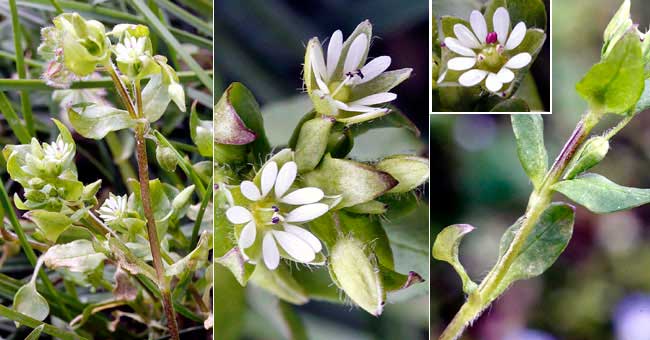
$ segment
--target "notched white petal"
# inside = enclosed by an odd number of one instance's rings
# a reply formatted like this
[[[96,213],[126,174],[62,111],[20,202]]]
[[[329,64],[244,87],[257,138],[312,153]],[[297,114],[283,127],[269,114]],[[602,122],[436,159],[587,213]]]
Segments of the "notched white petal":
[[[474,35],[465,25],[461,24],[455,24],[453,28],[455,34],[457,39],[465,46],[471,48],[479,48],[481,45],[477,39]]]
[[[331,37],[328,45],[327,56],[327,80],[331,79],[332,76],[339,62],[342,49],[343,41],[342,31],[338,30],[333,33]]]
[[[309,231],[303,228],[294,225],[288,224],[284,224],[284,230],[297,236],[303,240],[308,243],[315,253],[319,253],[322,249],[322,245],[319,239],[315,236]]]
[[[327,212],[329,208],[327,204],[319,203],[310,204],[301,206],[295,209],[288,213],[285,219],[288,222],[297,222],[295,223],[303,222],[307,222],[317,218],[321,216]]]
[[[519,46],[525,37],[526,33],[526,26],[524,22],[519,22],[513,29],[505,45],[505,50],[510,50],[514,49]]]
[[[246,180],[241,183],[240,188],[241,192],[248,200],[255,201],[259,200],[261,198],[261,194],[259,190],[255,184],[253,182]]]
[[[486,86],[491,92],[495,92],[499,91],[502,87],[503,86],[502,82],[499,81],[496,74],[494,73],[489,73],[486,80]]]
[[[293,183],[296,177],[297,171],[297,166],[295,162],[291,161],[284,164],[278,173],[277,178],[275,184],[275,194],[277,198],[282,197],[290,187]]]
[[[273,270],[277,268],[279,264],[280,257],[278,248],[272,235],[273,234],[269,232],[265,234],[263,239],[262,250],[264,262],[268,269]]]
[[[234,224],[241,224],[246,223],[252,220],[252,215],[250,211],[243,207],[239,206],[233,206],[226,211],[226,216],[229,221]]]
[[[368,47],[368,37],[363,33],[357,36],[353,41],[348,51],[344,64],[344,73],[351,72],[359,68],[360,64],[365,53]]]
[[[275,183],[278,171],[277,163],[273,161],[267,163],[264,167],[262,171],[261,181],[262,197],[265,197],[270,191]]]
[[[363,76],[363,78],[357,77],[355,79],[355,84],[360,84],[365,83],[374,79],[382,73],[387,70],[391,63],[391,58],[388,56],[380,56],[370,61],[366,65],[361,68],[361,73]]]
[[[530,54],[525,52],[518,54],[513,57],[504,65],[506,68],[513,69],[518,69],[522,68],[526,66],[531,62],[532,58]]]
[[[457,58],[453,58],[448,61],[447,66],[450,70],[459,71],[467,70],[473,67],[476,63],[476,58],[472,57],[455,57]]]
[[[274,237],[282,248],[294,259],[299,262],[308,263],[315,259],[315,252],[308,243],[297,236],[291,233],[284,231],[273,230],[272,232]]]
[[[324,193],[321,189],[313,187],[306,187],[294,191],[288,194],[281,199],[281,202],[292,205],[299,205],[315,203],[319,201],[324,197]],[[277,191],[277,185],[276,188]]]
[[[470,24],[475,34],[478,39],[482,44],[486,42],[487,34],[487,25],[484,16],[479,11],[475,10],[470,14]]]
[[[472,50],[469,48],[462,45],[457,39],[448,37],[444,40],[445,45],[452,51],[460,55],[468,57],[475,57],[476,53]]]
[[[483,70],[474,69],[466,72],[462,74],[459,78],[459,82],[462,86],[469,87],[474,86],[478,84],[486,77],[488,72]]]
[[[243,249],[250,247],[254,243],[256,236],[256,226],[254,221],[250,221],[250,222],[246,224],[241,233],[238,242],[240,248]]]
[[[508,32],[510,24],[510,20],[508,11],[504,7],[500,7],[494,12],[493,19],[493,24],[494,30],[497,34],[497,38],[499,42],[503,45],[507,42]]]
[[[513,79],[514,81],[514,73],[510,70],[504,67],[497,74],[497,79],[501,82],[505,84],[506,83],[510,83]]]

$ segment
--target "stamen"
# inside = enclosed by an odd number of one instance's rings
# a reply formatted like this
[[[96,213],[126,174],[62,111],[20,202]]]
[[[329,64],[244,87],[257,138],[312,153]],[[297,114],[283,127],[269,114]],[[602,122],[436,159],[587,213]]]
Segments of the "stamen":
[[[271,207],[271,209],[275,212],[279,212],[279,208],[278,207],[274,205],[274,206]]]
[[[280,218],[276,216],[272,218],[271,222],[274,224],[276,224],[280,222]]]
[[[495,32],[491,32],[487,34],[486,41],[487,44],[493,44],[497,42],[498,38],[497,33]]]

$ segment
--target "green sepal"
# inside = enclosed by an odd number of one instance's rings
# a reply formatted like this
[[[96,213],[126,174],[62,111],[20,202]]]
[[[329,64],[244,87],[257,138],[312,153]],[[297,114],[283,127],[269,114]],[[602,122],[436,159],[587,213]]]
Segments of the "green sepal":
[[[275,270],[269,270],[266,266],[262,264],[255,266],[255,270],[250,278],[251,282],[252,282],[268,291],[283,300],[293,304],[300,305],[307,303],[309,299],[306,292],[302,286],[292,276],[286,263],[281,263]]]
[[[312,170],[316,167],[323,157],[327,148],[329,139],[330,131],[334,123],[333,118],[326,116],[319,116],[308,121],[303,124],[300,130],[299,136],[296,144],[294,157],[298,167],[298,171],[301,173]]]
[[[387,192],[393,194],[407,192],[413,190],[426,182],[429,178],[429,163],[428,159],[411,155],[395,155],[390,157],[385,158],[374,166],[379,170],[384,171],[389,174],[398,181],[398,184]]]

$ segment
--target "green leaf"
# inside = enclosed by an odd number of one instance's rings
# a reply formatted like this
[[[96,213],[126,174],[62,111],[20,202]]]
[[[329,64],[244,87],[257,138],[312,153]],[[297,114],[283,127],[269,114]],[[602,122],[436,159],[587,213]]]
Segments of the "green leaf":
[[[429,178],[429,161],[425,158],[409,155],[395,155],[384,159],[377,163],[375,167],[379,170],[387,172],[398,181],[398,185],[389,190],[388,193],[403,193],[413,190],[426,182]]]
[[[68,110],[70,121],[73,127],[78,133],[87,138],[98,139],[102,139],[110,132],[130,128],[134,128],[136,124],[135,120],[131,118],[128,112],[124,110],[120,110],[110,106],[96,105],[83,106],[80,110],[72,107]]]
[[[149,122],[153,123],[160,119],[168,107],[171,100],[168,91],[168,85],[163,82],[162,74],[154,74],[151,78],[142,91],[142,102],[143,106],[142,108],[143,114]]]
[[[287,264],[282,263],[274,270],[267,269],[265,265],[257,265],[251,277],[251,281],[275,295],[281,299],[296,305],[301,305],[307,303],[309,299],[303,286],[292,277]]]
[[[644,89],[633,111],[631,112],[634,114],[639,113],[646,110],[650,108],[650,79],[646,79],[644,83]],[[648,40],[649,42],[650,40],[650,36]]]
[[[104,254],[96,251],[95,250],[91,241],[83,239],[73,241],[69,243],[54,245],[44,254],[43,259],[45,265],[50,268],[57,269],[57,268],[66,269],[72,272],[81,273],[91,272],[99,267],[107,257]]]
[[[468,294],[474,291],[477,287],[476,283],[473,282],[466,272],[459,260],[458,255],[458,249],[463,237],[470,232],[474,230],[473,226],[466,224],[456,224],[444,228],[436,237],[432,250],[432,256],[438,260],[447,262],[452,265],[462,280],[463,286],[463,291]]]
[[[514,133],[517,143],[517,150],[518,156],[524,170],[532,182],[535,188],[539,188],[547,170],[548,164],[548,158],[544,143],[543,119],[541,115],[537,114],[525,114],[521,115],[511,115],[511,119]]]
[[[493,0],[488,3],[485,12],[485,16],[489,31],[494,31],[492,23],[492,18],[494,13],[498,7],[504,7],[509,11],[511,26],[514,27],[518,22],[523,21],[527,27],[535,27],[546,31],[547,23],[547,16],[544,4],[541,0]]]
[[[22,216],[33,222],[43,233],[48,240],[55,243],[59,235],[72,225],[72,220],[67,216],[61,213],[42,210],[33,210],[27,212]]]
[[[241,339],[241,334],[244,328],[244,324],[246,308],[246,300],[245,289],[229,274],[227,269],[217,264],[214,268],[214,292],[219,292],[220,298],[220,303],[218,308],[213,308],[214,312],[214,329],[220,330],[215,333],[215,340],[237,340]]]
[[[385,290],[389,292],[393,292],[408,288],[414,284],[424,282],[424,280],[417,272],[411,271],[407,274],[402,274],[395,271],[391,269],[385,267],[380,264],[379,266],[382,276],[382,281]]]
[[[490,112],[510,112],[514,113],[525,112],[530,112],[530,108],[525,100],[518,98],[510,98],[499,103],[490,109]]]
[[[40,295],[36,289],[35,281],[31,281],[19,288],[14,297],[13,309],[18,312],[40,321],[44,320],[48,316],[50,309],[47,301],[44,297]]]
[[[303,175],[303,181],[308,186],[314,186],[322,189],[328,195],[342,195],[342,199],[338,206],[340,208],[348,207],[363,203],[372,200],[390,190],[398,184],[396,180],[389,174],[379,170],[369,165],[349,160],[337,159],[333,158],[329,155],[326,155],[318,168]]]
[[[512,283],[518,280],[528,279],[540,275],[550,267],[564,250],[568,244],[572,235],[575,215],[574,208],[564,203],[552,203],[541,215],[537,223],[511,265],[503,279],[495,291],[488,296],[490,301],[498,296]],[[505,232],[501,239],[499,252],[501,257],[506,253],[522,224],[523,218],[521,218]]]
[[[44,329],[45,325],[43,324],[33,329],[31,333],[23,340],[37,340],[41,337],[40,336]]]
[[[633,32],[625,35],[616,45],[610,54],[602,61],[591,68],[581,81],[577,84],[576,88],[580,95],[588,102],[590,110],[597,113],[606,113],[625,114],[635,107],[644,89],[644,68],[641,51],[641,43],[638,36]]]
[[[295,148],[295,152],[294,156],[300,173],[313,170],[320,162],[325,152],[328,145],[328,138],[334,122],[332,118],[325,116],[318,116],[302,124]]]
[[[299,266],[296,268],[292,268],[292,276],[302,285],[310,299],[332,302],[333,303],[342,303],[340,296],[340,291],[336,285],[332,284],[328,269],[324,266],[307,267]]]
[[[166,277],[180,276],[189,272],[194,272],[201,263],[205,263],[209,260],[208,253],[212,249],[213,235],[212,233],[207,231],[202,234],[196,247],[187,255],[166,268],[165,273]]]
[[[278,305],[278,308],[283,321],[284,326],[287,327],[285,331],[288,339],[295,340],[307,340],[308,338],[307,332],[305,326],[300,317],[300,316],[292,306],[286,302],[280,301]]]
[[[603,214],[629,209],[650,203],[650,189],[643,189],[621,186],[609,180],[603,176],[596,174],[589,173],[571,180],[563,181],[555,184],[552,189],[561,193],[593,212]]]
[[[234,277],[238,281],[241,286],[246,286],[248,281],[253,273],[255,266],[249,263],[245,260],[241,251],[237,248],[233,248],[222,256],[215,259],[215,263],[217,263],[229,269]]]

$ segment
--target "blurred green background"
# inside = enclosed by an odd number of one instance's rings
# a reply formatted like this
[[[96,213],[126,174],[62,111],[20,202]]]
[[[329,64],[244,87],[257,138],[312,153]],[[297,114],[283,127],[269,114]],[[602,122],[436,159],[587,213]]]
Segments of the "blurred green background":
[[[389,0],[325,0],[304,2],[272,0],[218,0],[215,7],[215,98],[219,98],[224,88],[232,81],[242,82],[251,90],[261,104],[267,133],[272,145],[279,148],[285,145],[300,118],[311,109],[311,103],[302,90],[302,67],[306,43],[311,37],[327,38],[337,29],[341,29],[346,37],[362,20],[369,19],[373,25],[374,38],[369,57],[388,55],[393,59],[390,69],[409,67],[415,69],[412,77],[393,90],[398,96],[395,105],[414,121],[423,134],[416,136],[406,129],[386,128],[373,130],[355,139],[355,145],[350,157],[363,161],[372,161],[397,152],[427,155],[429,68],[428,0],[395,1]],[[382,316],[376,318],[351,305],[312,301],[304,306],[294,308],[305,325],[310,339],[427,339],[429,312],[428,283],[423,283],[389,296],[388,303]],[[259,288],[251,287],[239,291],[230,274],[224,270],[221,274],[224,281],[215,283],[215,307],[233,310],[232,318],[241,339],[283,339],[286,328],[277,312],[277,300]],[[396,262],[396,269],[401,272],[416,271],[427,279],[429,263],[426,190],[421,190],[421,203],[414,212],[406,217],[386,220],[384,226],[390,239]],[[245,306],[238,305],[237,299],[245,300]],[[232,292],[242,295],[233,298]]]

